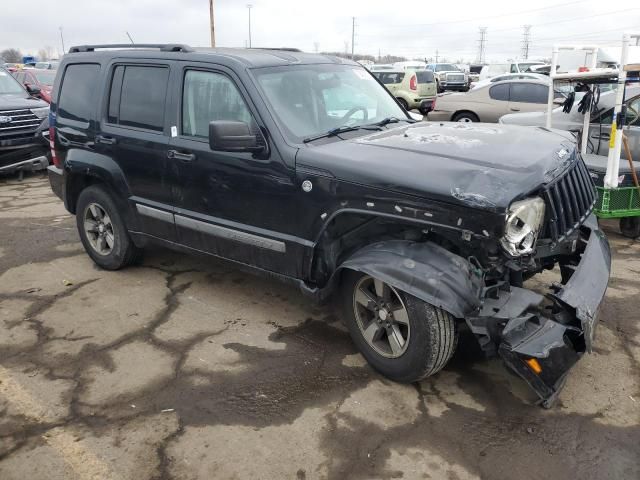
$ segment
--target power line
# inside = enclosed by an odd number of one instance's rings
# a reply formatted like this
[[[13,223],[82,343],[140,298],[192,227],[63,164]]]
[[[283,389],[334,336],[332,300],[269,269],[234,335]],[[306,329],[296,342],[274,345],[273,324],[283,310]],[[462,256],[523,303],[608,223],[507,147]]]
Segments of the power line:
[[[478,41],[479,47],[477,58],[476,62],[481,64],[485,63],[485,57],[486,39],[487,27],[480,27],[479,32],[480,36]]]
[[[533,27],[540,27],[559,24],[561,23],[572,22],[599,17],[612,15],[640,10],[640,8],[632,8],[606,12],[598,14],[594,14],[580,17],[564,18],[555,21],[529,24]],[[435,37],[440,38],[444,36],[452,36],[459,37],[462,33],[441,33],[443,34],[421,35],[421,38]],[[518,30],[523,27],[507,27],[509,28],[492,29],[492,33]],[[361,36],[379,36],[379,32],[371,35],[361,34]],[[411,32],[408,32],[403,35],[414,36],[415,34]],[[430,24],[428,25],[440,25],[444,23]]]
[[[499,18],[512,16],[556,8],[578,4],[584,4],[584,0],[568,2],[533,9],[525,10],[514,12],[494,15],[481,17],[477,17],[463,20],[456,20],[423,24],[415,24],[395,25],[389,28],[398,28],[415,27],[434,26],[447,24],[466,23],[495,18]]]
[[[523,28],[522,54],[523,59],[527,60],[529,55],[530,41],[530,35],[531,25],[524,25]]]
[[[351,58],[353,61],[354,57],[355,37],[355,17],[352,17],[352,31],[351,50]]]

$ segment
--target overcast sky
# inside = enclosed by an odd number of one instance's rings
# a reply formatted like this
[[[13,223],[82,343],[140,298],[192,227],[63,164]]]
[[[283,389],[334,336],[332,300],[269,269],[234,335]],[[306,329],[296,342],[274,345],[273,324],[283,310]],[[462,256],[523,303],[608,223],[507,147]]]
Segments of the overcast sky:
[[[306,51],[344,51],[347,43],[350,50],[352,17],[356,17],[355,52],[376,55],[393,54],[416,58],[434,57],[436,52],[450,60],[474,61],[478,49],[479,27],[487,27],[486,57],[490,62],[520,57],[524,25],[531,24],[531,48],[529,58],[549,57],[553,43],[617,43],[624,31],[640,31],[640,0],[585,0],[581,1],[539,0],[535,2],[518,2],[511,0],[461,0],[446,2],[419,0],[395,1],[383,0],[215,0],[217,46],[244,47],[248,40],[248,2],[254,6],[251,10],[252,45],[260,47],[296,47]],[[62,50],[59,26],[63,30],[65,46],[90,43],[126,43],[128,30],[135,42],[173,42],[201,46],[209,46],[209,1],[204,0],[1,0],[0,29],[0,49],[12,47],[33,53],[46,46],[52,47],[54,53]]]

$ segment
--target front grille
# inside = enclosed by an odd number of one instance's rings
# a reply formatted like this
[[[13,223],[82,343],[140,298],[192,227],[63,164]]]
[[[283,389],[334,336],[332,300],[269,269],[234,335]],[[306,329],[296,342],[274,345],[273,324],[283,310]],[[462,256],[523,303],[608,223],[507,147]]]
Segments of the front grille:
[[[0,116],[10,117],[11,121],[7,123],[0,123],[0,140],[9,140],[23,138],[33,135],[43,120],[39,118],[28,109],[22,109],[20,110],[0,110]]]
[[[582,224],[593,209],[597,196],[594,184],[582,159],[578,158],[563,174],[547,184],[543,192],[543,197],[546,204],[546,220],[543,236],[557,242],[563,240],[572,233]]]
[[[457,74],[453,73],[455,74],[447,74],[446,77],[447,82],[464,82],[464,74]]]

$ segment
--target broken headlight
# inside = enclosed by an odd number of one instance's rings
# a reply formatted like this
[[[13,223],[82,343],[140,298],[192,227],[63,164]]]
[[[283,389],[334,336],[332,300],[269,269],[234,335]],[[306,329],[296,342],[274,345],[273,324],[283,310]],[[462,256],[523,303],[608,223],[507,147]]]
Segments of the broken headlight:
[[[501,244],[508,254],[515,257],[528,254],[533,252],[540,229],[544,220],[545,208],[545,202],[540,198],[533,198],[515,202],[511,204],[507,215],[504,235],[501,240]]]

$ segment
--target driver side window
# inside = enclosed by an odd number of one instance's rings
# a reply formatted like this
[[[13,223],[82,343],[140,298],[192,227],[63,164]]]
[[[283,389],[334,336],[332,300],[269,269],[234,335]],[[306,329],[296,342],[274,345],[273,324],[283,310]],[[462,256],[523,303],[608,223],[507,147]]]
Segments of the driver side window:
[[[240,121],[251,125],[252,116],[234,83],[225,74],[192,70],[187,70],[184,79],[182,106],[182,135],[207,138],[208,136],[209,122],[219,120]]]
[[[626,125],[633,126],[640,126],[640,96],[627,102],[627,108]],[[612,121],[613,113],[613,109],[609,109],[602,114],[598,120],[597,118],[591,121],[594,122],[598,122],[604,125],[611,125]]]

